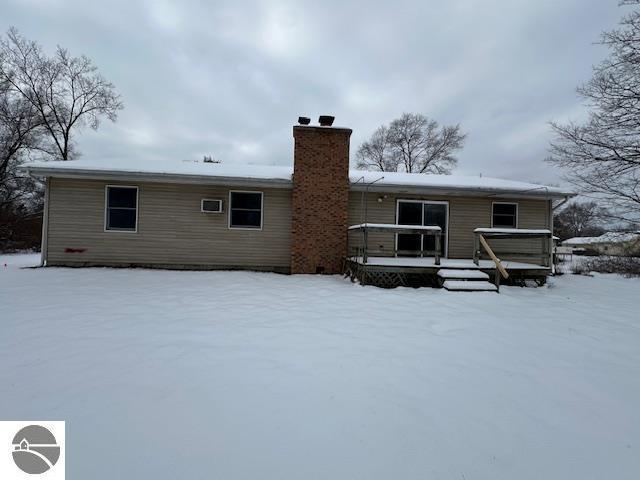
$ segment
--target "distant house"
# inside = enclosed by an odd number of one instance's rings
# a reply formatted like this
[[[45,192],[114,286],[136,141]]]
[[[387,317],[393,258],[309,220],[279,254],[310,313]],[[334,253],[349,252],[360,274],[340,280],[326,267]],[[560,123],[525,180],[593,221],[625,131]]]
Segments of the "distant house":
[[[25,164],[24,171],[46,179],[46,201],[42,249],[43,263],[48,266],[151,266],[167,268],[245,269],[307,274],[344,272],[349,262],[369,268],[387,269],[402,284],[401,269],[419,267],[432,274],[444,267],[495,270],[494,260],[488,260],[483,241],[507,252],[501,259],[509,261],[506,268],[536,271],[544,276],[550,269],[553,202],[571,195],[561,189],[522,182],[482,177],[413,174],[349,170],[350,129],[323,125],[294,125],[293,167],[259,166],[171,161],[145,162],[133,159],[98,162],[85,160]]]
[[[594,237],[575,237],[562,241],[563,246],[572,248],[575,253],[589,253],[605,255],[622,256],[633,256],[640,255],[640,232],[609,232],[600,236]]]

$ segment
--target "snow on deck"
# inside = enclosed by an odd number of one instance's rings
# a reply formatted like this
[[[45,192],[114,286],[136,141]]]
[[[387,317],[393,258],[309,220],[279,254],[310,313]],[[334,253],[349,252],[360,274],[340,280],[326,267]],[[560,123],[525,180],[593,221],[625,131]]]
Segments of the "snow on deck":
[[[501,293],[452,293],[437,289],[400,288],[389,290],[355,285],[340,276],[284,275],[261,273],[59,268],[19,269],[20,265],[38,264],[39,257],[0,256],[0,410],[4,419],[54,419],[67,421],[66,478],[91,480],[204,478],[225,479],[463,479],[472,480],[605,479],[628,480],[640,478],[640,321],[637,304],[640,280],[608,275],[554,277],[545,288],[501,287]]]
[[[452,291],[460,291],[477,292],[481,291],[490,292],[497,292],[498,288],[495,284],[484,281],[477,281],[455,280],[447,279],[443,284],[443,288]]]
[[[440,269],[437,274],[439,278],[450,279],[466,279],[485,280],[489,280],[489,275],[479,270],[467,269]]]
[[[442,231],[441,227],[437,226],[427,225],[416,225],[394,224],[368,223],[363,223],[361,224],[353,225],[348,227],[349,230],[365,229],[390,230],[401,230],[401,229],[426,231],[437,232]]]
[[[476,266],[472,259],[456,259],[440,258],[440,265],[435,265],[435,257],[368,257],[366,265],[379,266],[399,267],[446,268],[479,269],[495,269],[495,263],[491,260],[479,260],[479,266]],[[506,269],[517,270],[548,270],[548,268],[540,265],[505,260],[500,262]],[[363,260],[362,257],[350,257],[351,260],[362,264]]]
[[[547,229],[529,229],[507,228],[477,228],[473,231],[476,233],[482,233],[505,234],[514,234],[547,235],[551,235],[551,231]]]

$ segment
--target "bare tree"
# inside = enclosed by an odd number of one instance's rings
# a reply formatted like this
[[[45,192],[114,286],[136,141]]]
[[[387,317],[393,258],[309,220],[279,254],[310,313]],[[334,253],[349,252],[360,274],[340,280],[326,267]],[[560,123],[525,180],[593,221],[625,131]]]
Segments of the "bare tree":
[[[24,183],[16,172],[16,168],[26,151],[37,148],[41,137],[39,130],[42,123],[33,106],[11,90],[6,82],[0,82],[0,207],[22,199],[27,193],[22,187]]]
[[[640,213],[640,11],[635,10],[623,18],[619,28],[603,34],[602,43],[610,48],[610,56],[594,69],[593,77],[585,84],[578,88],[578,94],[586,100],[590,109],[589,118],[584,124],[569,123],[565,125],[551,123],[557,138],[551,145],[550,162],[567,170],[566,179],[577,187],[584,194],[598,198],[606,203],[612,217],[625,221],[637,220]],[[620,3],[627,5],[639,5],[640,0],[627,0]]]
[[[59,160],[70,160],[74,155],[73,132],[79,128],[88,126],[97,130],[101,118],[105,117],[115,122],[118,112],[122,107],[122,103],[112,83],[107,81],[100,75],[90,59],[84,56],[73,57],[64,49],[59,46],[52,57],[46,56],[39,45],[22,37],[15,28],[11,28],[6,37],[0,43],[1,56],[0,73],[0,81],[6,84],[36,110],[48,141],[40,147],[45,148],[50,155]]]
[[[395,156],[393,151],[389,133],[389,127],[382,125],[373,134],[369,140],[361,144],[356,153],[357,163],[357,168],[368,170],[391,171],[396,171],[398,167],[397,157]]]
[[[421,114],[404,113],[400,118],[393,120],[388,127],[384,126],[378,128],[369,140],[363,143],[357,151],[358,168],[385,171],[402,171],[410,173],[427,173],[450,174],[452,169],[456,166],[457,160],[454,154],[463,147],[466,135],[461,132],[459,125],[440,127],[437,122]]]
[[[22,37],[12,27],[5,38],[0,38],[0,250],[35,247],[39,237],[38,225],[43,202],[40,182],[16,171],[26,156],[38,152],[47,158],[68,160],[74,157],[74,133],[82,127],[97,128],[101,118],[116,119],[117,111],[123,107],[112,85],[98,74],[96,68],[87,57],[72,58],[66,50],[58,48],[54,56],[46,56],[39,45]]]
[[[43,191],[40,182],[28,176],[14,174],[13,170],[10,170],[10,174],[6,176],[4,180],[0,185],[0,252],[37,247],[39,244],[43,202]]]
[[[569,238],[581,236],[595,236],[600,235],[605,232],[600,223],[607,214],[596,202],[573,202],[568,205],[559,212],[554,219],[554,232],[563,240]]]

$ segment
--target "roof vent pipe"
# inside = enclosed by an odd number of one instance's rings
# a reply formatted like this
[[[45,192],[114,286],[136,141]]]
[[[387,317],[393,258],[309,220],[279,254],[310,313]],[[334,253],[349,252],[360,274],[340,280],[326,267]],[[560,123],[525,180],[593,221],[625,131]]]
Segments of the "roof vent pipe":
[[[319,117],[319,122],[320,126],[332,126],[335,118],[334,116],[322,115],[320,116]]]

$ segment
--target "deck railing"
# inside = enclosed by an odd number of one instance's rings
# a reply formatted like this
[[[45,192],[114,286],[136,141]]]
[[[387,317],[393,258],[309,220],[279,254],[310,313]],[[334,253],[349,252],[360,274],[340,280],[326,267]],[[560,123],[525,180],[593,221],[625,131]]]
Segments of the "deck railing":
[[[427,226],[409,225],[364,223],[348,227],[348,234],[359,234],[359,242],[354,255],[362,258],[363,264],[366,264],[369,256],[373,254],[384,254],[388,255],[388,251],[382,252],[370,249],[369,246],[369,232],[382,232],[398,234],[408,234],[430,236],[434,236],[435,250],[399,250],[395,248],[392,252],[394,256],[402,255],[427,256],[434,256],[435,265],[440,265],[441,249],[441,241],[442,229],[438,226]],[[420,243],[424,247],[424,241]]]
[[[538,260],[538,264],[550,268],[552,264],[553,242],[551,231],[546,229],[522,229],[500,228],[478,228],[474,230],[474,246],[473,259],[475,264],[479,266],[479,261],[482,257],[481,242],[481,236],[483,240],[498,239],[541,239],[540,252],[522,251],[516,250],[512,251],[498,250],[493,247],[492,251],[503,260],[508,259],[503,257],[512,257]]]

